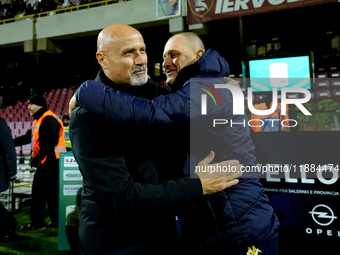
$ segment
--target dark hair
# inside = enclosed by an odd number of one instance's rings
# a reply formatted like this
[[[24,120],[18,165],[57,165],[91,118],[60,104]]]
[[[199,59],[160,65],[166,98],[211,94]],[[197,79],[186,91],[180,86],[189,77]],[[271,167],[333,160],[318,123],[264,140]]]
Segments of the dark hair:
[[[62,121],[66,120],[70,120],[70,117],[69,116],[65,114],[65,115],[62,116]]]
[[[46,98],[45,100],[44,96],[40,95],[36,95],[38,94],[34,95],[30,98],[29,97],[28,103],[34,104],[40,106],[45,107],[43,108],[47,108]]]

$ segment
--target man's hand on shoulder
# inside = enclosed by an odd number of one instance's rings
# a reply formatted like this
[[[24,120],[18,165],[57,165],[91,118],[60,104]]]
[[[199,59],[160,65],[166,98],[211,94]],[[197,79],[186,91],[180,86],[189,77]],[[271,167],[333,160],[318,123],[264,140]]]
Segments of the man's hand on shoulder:
[[[213,160],[215,155],[213,151],[211,151],[208,156],[204,159],[196,166],[196,170],[195,172],[199,177],[201,181],[202,186],[204,195],[217,193],[225,189],[235,185],[239,182],[236,178],[240,177],[242,174],[241,168],[242,166],[238,160],[231,160],[213,164],[208,164]]]
[[[71,116],[74,109],[75,109],[77,104],[75,94],[74,94],[71,99],[69,103],[69,115]]]
[[[224,77],[225,81],[226,79],[226,84],[234,85],[235,86],[239,88],[240,88],[240,86],[237,82],[237,81],[229,77]]]

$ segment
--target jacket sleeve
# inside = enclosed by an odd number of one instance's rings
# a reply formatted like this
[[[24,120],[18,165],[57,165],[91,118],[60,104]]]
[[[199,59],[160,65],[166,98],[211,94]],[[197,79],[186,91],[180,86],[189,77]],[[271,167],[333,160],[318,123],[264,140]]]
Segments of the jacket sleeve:
[[[54,152],[54,148],[58,143],[59,139],[60,125],[59,123],[54,117],[50,116],[46,116],[43,121],[41,125],[41,127],[39,131],[39,145],[40,147],[39,156],[43,158],[44,157],[48,154]]]
[[[172,181],[168,181],[158,185],[135,182],[129,172],[129,169],[126,167],[124,157],[115,150],[108,147],[100,151],[95,146],[99,145],[104,147],[106,142],[111,142],[111,136],[117,137],[113,134],[109,137],[101,138],[96,134],[94,135],[92,128],[86,126],[87,124],[82,116],[89,116],[78,108],[72,113],[70,124],[70,137],[72,142],[74,155],[78,163],[85,180],[89,183],[96,196],[109,209],[113,216],[124,215],[134,215],[144,213],[154,212],[161,209],[166,210],[175,209],[185,205],[190,201],[203,201],[203,193],[200,179],[187,177]],[[86,120],[92,122],[91,118]],[[109,124],[105,125],[109,129]],[[91,131],[86,131],[88,127]]]
[[[1,125],[0,132],[1,137],[0,141],[2,145],[5,157],[4,160],[6,163],[7,167],[5,167],[5,170],[9,176],[13,176],[16,175],[17,171],[16,153],[14,144],[10,129],[7,125]]]
[[[189,124],[190,117],[193,117],[198,115],[200,111],[195,101],[190,99],[190,83],[174,93],[164,96],[159,96],[151,100],[140,98],[111,88],[102,83],[93,81],[86,81],[77,91],[76,96],[77,102],[79,105],[92,112],[100,115],[104,115],[108,118],[120,123],[128,123],[137,126],[139,129],[153,125],[174,125]]]
[[[23,135],[14,139],[14,143],[15,147],[20,146],[31,143],[31,129],[30,129],[24,134],[26,135]]]

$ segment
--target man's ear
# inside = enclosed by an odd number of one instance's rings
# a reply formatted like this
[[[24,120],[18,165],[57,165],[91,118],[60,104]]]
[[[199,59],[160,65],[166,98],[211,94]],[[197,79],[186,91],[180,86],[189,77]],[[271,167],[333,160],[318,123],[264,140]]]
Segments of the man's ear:
[[[106,66],[105,55],[101,52],[97,52],[96,55],[96,59],[97,57],[98,62],[104,70]]]
[[[203,55],[204,51],[205,50],[199,49],[196,53],[196,60],[197,60]]]

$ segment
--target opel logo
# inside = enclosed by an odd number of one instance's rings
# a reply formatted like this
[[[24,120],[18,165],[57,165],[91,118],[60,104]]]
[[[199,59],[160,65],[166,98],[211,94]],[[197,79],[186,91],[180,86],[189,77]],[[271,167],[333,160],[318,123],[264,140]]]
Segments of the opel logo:
[[[327,226],[331,224],[334,220],[334,219],[338,219],[337,218],[334,214],[331,208],[326,205],[322,204],[320,204],[316,206],[309,212],[311,214],[314,221],[318,224],[322,226]],[[319,220],[321,219],[327,219],[325,220]]]

